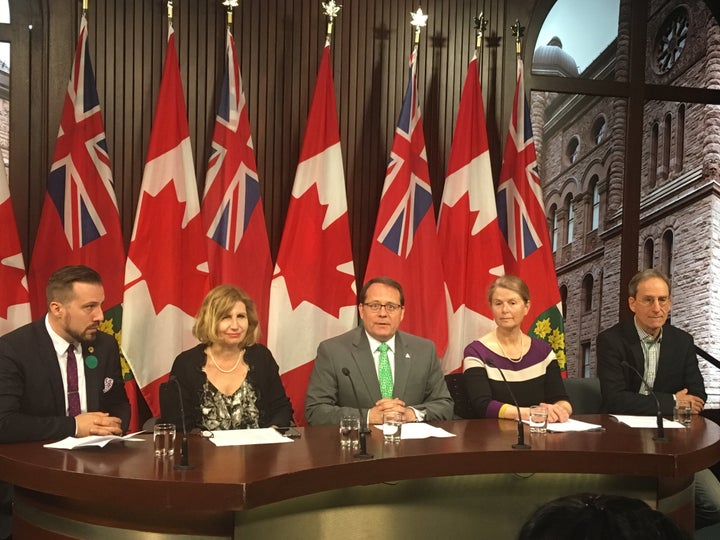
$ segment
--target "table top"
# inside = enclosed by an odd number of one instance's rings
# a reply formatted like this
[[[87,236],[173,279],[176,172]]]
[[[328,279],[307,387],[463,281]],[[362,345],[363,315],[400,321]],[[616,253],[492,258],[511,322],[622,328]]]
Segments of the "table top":
[[[525,427],[525,438],[532,448],[528,450],[512,449],[518,435],[515,421],[493,419],[457,420],[434,423],[457,437],[404,440],[399,445],[383,444],[381,432],[372,427],[367,446],[374,458],[367,460],[354,458],[355,451],[340,448],[337,427],[331,426],[298,428],[302,437],[286,444],[217,447],[209,440],[196,435],[189,436],[189,462],[196,468],[185,471],[173,469],[180,457],[160,459],[153,456],[152,435],[140,435],[145,441],[112,443],[103,448],[68,450],[45,449],[40,442],[0,445],[0,478],[27,489],[79,500],[116,502],[119,496],[149,508],[192,508],[197,511],[240,510],[326,490],[404,479],[505,472],[593,473],[676,478],[686,477],[720,460],[720,426],[696,415],[688,429],[665,429],[667,442],[654,442],[655,429],[633,429],[606,415],[583,415],[576,419],[603,425],[604,432],[549,433],[545,435],[529,434]]]

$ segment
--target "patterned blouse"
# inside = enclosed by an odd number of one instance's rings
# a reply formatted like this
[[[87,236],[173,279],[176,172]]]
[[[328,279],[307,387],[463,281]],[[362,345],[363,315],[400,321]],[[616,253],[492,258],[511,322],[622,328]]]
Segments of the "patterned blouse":
[[[204,384],[200,404],[202,416],[203,430],[223,430],[253,428],[259,428],[259,412],[256,404],[257,398],[254,388],[246,379],[240,387],[231,395],[226,395],[219,391],[210,381],[206,380]]]

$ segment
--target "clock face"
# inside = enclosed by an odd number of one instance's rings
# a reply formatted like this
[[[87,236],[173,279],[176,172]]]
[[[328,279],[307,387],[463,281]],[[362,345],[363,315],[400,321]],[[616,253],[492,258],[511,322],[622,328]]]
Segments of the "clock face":
[[[674,10],[668,17],[660,29],[656,41],[656,51],[655,58],[657,71],[661,74],[666,73],[674,66],[682,53],[685,46],[689,30],[689,25],[688,14],[685,8],[681,7]]]

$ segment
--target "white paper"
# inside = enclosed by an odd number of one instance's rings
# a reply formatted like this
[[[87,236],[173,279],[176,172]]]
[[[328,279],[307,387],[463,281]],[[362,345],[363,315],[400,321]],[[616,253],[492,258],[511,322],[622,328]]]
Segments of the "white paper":
[[[288,443],[293,442],[293,440],[280,434],[275,428],[260,428],[258,429],[220,430],[211,432],[212,434],[210,441],[217,446],[234,446],[260,444],[265,444]]]
[[[594,431],[604,431],[601,425],[584,422],[570,418],[566,422],[548,423],[547,428],[548,432],[571,432]]]
[[[44,448],[63,449],[73,449],[85,447],[104,447],[109,443],[115,441],[143,442],[145,439],[135,437],[140,431],[122,436],[111,435],[101,436],[90,436],[78,438],[74,437],[68,437],[60,441],[53,443],[44,444]]]
[[[414,439],[424,439],[432,437],[441,438],[455,437],[456,435],[449,432],[441,428],[437,427],[421,422],[411,422],[402,424],[401,439],[405,440]],[[375,425],[376,428],[382,431],[382,425]]]
[[[621,415],[612,414],[612,416],[622,423],[634,428],[657,428],[657,417],[653,416],[643,416]],[[687,427],[681,423],[673,421],[667,419],[663,419],[663,427],[668,428],[683,428]]]

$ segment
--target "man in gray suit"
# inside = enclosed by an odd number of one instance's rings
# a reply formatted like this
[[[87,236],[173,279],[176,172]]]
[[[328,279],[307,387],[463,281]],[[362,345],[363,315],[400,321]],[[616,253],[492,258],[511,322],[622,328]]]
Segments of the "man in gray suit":
[[[398,330],[404,315],[404,297],[401,285],[389,277],[376,277],[367,282],[360,292],[358,310],[363,326],[320,343],[309,383],[305,404],[305,415],[310,425],[338,424],[343,415],[356,413],[360,407],[369,424],[382,424],[382,412],[401,411],[406,422],[452,419],[453,402],[447,389],[433,342]],[[385,384],[387,396],[383,398],[380,380],[386,381],[382,362],[389,362],[391,381]],[[342,370],[347,369],[356,386],[359,403],[356,402],[349,377]]]

